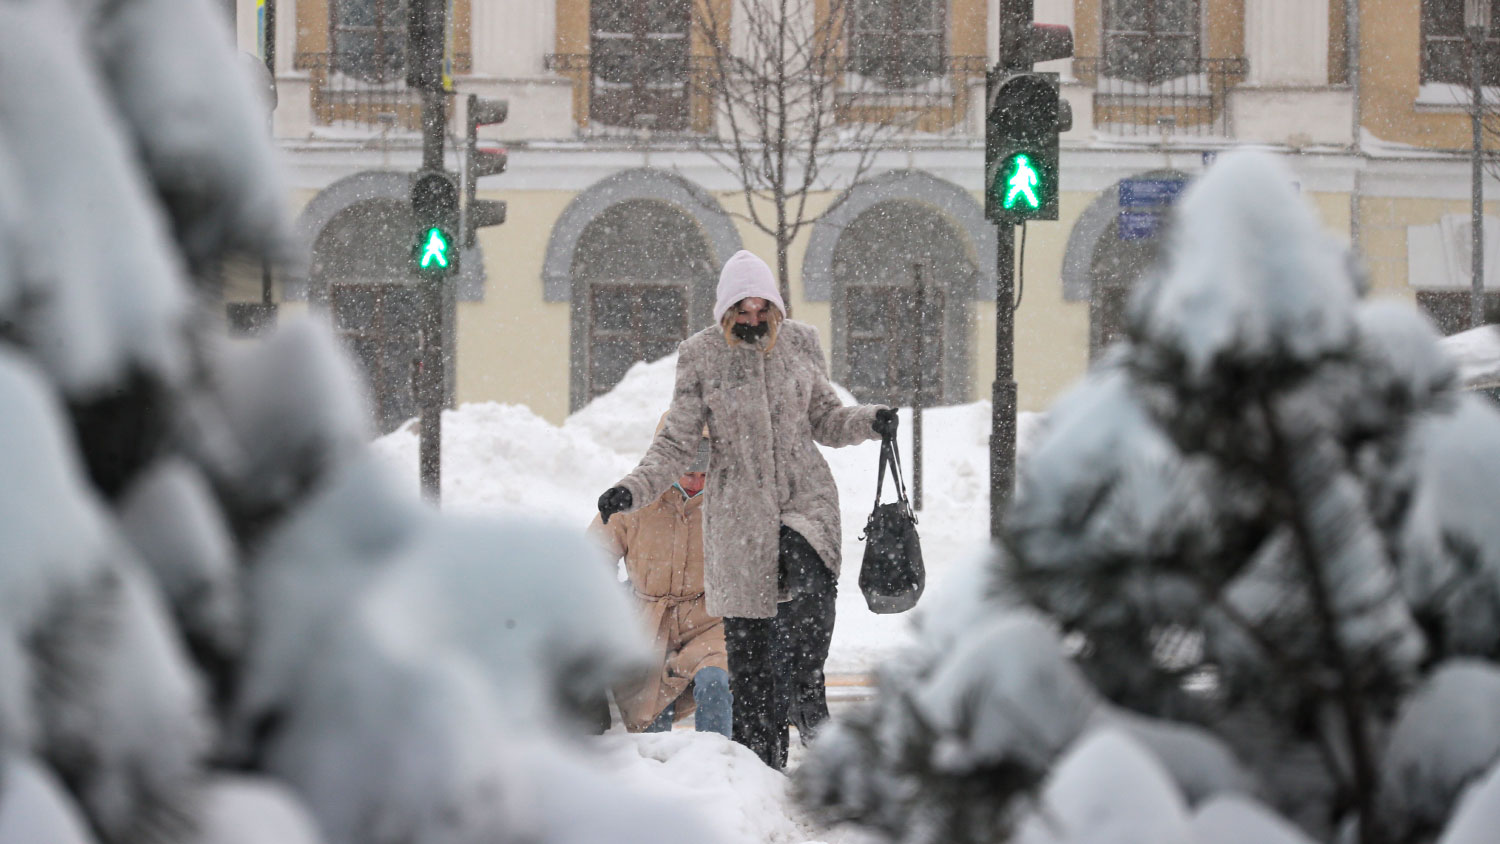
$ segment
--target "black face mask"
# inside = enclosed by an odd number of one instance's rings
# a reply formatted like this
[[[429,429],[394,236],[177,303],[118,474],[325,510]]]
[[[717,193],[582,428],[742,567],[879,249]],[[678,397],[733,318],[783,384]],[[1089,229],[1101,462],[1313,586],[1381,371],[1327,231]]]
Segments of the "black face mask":
[[[769,322],[762,321],[757,325],[752,326],[747,324],[734,323],[731,330],[734,336],[744,342],[753,342],[767,335],[769,328]]]

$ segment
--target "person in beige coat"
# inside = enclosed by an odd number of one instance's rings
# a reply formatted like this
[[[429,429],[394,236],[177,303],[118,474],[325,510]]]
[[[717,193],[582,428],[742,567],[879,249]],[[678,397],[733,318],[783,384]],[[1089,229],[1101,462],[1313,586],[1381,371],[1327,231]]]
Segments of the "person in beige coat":
[[[646,629],[653,633],[659,668],[635,681],[615,687],[615,697],[626,728],[632,732],[669,731],[674,721],[696,711],[695,729],[731,735],[731,704],[726,647],[721,619],[707,612],[704,594],[702,496],[709,459],[708,439],[703,437],[695,461],[670,488],[650,504],[631,513],[618,515],[607,524],[596,515],[588,532],[604,546],[611,560],[623,559]]]
[[[714,313],[717,323],[680,343],[672,403],[663,425],[636,469],[599,497],[601,518],[654,501],[692,461],[704,425],[710,433],[711,453],[704,513],[707,612],[723,617],[734,702],[734,737],[776,769],[785,765],[788,721],[796,721],[804,736],[827,716],[822,674],[831,638],[842,537],[837,486],[816,444],[835,447],[856,444],[895,431],[895,410],[873,406],[844,406],[833,389],[815,328],[785,318],[785,308],[768,264],[746,250],[726,261],[720,276]]]

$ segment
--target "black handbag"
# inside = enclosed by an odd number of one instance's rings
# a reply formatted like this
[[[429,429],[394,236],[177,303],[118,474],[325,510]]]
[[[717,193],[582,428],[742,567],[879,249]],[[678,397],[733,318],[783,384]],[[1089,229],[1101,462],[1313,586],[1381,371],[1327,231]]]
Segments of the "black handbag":
[[[893,438],[885,437],[882,441],[874,508],[867,521],[862,539],[866,543],[859,579],[860,587],[870,611],[880,614],[901,613],[914,607],[925,588],[925,569],[914,515],[908,500],[901,472],[898,453]],[[895,502],[880,504],[886,465],[890,465],[897,498]]]

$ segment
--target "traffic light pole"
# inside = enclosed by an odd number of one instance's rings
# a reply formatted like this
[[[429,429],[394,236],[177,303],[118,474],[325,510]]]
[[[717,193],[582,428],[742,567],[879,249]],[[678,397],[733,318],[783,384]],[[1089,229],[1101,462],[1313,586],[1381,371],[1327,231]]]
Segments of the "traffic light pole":
[[[446,403],[443,317],[444,307],[444,278],[417,273],[422,305],[422,332],[420,382],[418,386],[420,410],[419,473],[423,496],[436,505],[441,503],[441,415]],[[441,170],[443,166],[443,146],[445,131],[444,94],[441,89],[423,89],[422,94],[423,170]],[[459,258],[455,249],[452,259],[456,264]]]
[[[997,222],[995,348],[995,378],[992,388],[992,424],[990,442],[990,531],[992,539],[998,543],[1002,535],[1003,519],[1015,486],[1018,387],[1014,375],[1014,228],[1010,222]],[[996,12],[999,31],[998,71],[1018,71],[1032,68],[1027,41],[1034,15],[1034,0],[1001,0]],[[986,192],[992,192],[993,185],[986,184]]]
[[[990,534],[997,542],[1001,538],[1003,517],[1015,486],[1018,388],[1014,376],[1014,226],[1009,223],[997,224],[995,359],[995,379],[992,390],[992,431],[990,441]]]

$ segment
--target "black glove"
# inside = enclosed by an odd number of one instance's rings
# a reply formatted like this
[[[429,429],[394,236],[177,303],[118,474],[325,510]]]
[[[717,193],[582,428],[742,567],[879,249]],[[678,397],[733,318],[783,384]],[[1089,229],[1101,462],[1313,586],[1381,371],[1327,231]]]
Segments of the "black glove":
[[[603,493],[598,500],[598,509],[603,523],[607,524],[611,515],[627,510],[633,504],[633,497],[629,490],[623,487],[616,486],[611,488]]]
[[[872,426],[873,430],[884,438],[895,438],[898,426],[898,417],[897,412],[894,408],[886,407],[881,407],[876,410]]]

